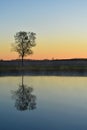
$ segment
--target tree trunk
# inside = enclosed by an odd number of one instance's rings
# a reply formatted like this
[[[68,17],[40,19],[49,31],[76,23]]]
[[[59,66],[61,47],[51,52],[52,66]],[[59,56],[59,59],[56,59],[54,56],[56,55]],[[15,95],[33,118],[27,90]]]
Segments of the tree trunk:
[[[22,57],[22,70],[23,68],[23,55]]]
[[[21,72],[23,77],[24,73],[24,60],[22,55],[22,67],[21,71],[23,72]]]

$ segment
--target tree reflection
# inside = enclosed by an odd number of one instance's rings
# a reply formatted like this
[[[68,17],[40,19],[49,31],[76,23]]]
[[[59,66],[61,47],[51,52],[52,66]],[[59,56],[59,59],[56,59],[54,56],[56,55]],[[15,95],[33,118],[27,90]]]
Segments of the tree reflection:
[[[21,86],[20,84],[18,90],[11,92],[13,93],[13,97],[15,100],[15,107],[18,108],[16,109],[22,111],[30,109],[28,110],[32,110],[36,108],[36,96],[32,94],[33,90],[33,88],[28,86],[23,83],[24,80],[23,79],[24,79],[22,75],[22,82]]]

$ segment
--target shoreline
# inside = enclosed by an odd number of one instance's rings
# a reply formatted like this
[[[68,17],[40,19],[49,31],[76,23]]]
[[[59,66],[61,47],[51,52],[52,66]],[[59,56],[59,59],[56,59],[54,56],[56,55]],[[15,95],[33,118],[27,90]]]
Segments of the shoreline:
[[[68,72],[64,71],[59,72],[57,71],[58,72],[54,71],[53,72],[49,71],[51,72],[45,71],[41,71],[37,72],[32,71],[28,72],[17,72],[19,73],[15,72],[6,72],[2,73],[4,72],[0,73],[0,77],[5,76],[23,76],[21,75],[26,76],[74,76],[83,77],[87,77],[87,70],[86,72],[72,71],[70,72],[69,70]]]

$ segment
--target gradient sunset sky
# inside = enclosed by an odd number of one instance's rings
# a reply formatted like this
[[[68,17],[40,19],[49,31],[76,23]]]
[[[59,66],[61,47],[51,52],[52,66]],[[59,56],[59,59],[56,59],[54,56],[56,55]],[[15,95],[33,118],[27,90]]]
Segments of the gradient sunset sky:
[[[15,52],[11,51],[11,44],[14,43],[14,36],[17,32],[22,31],[26,31],[30,32],[32,31],[36,33],[37,35],[36,34],[37,39],[36,40],[37,46],[33,48],[34,54],[30,56],[26,57],[28,58],[35,59],[50,59],[55,58],[53,59],[78,58],[87,58],[87,0],[0,0],[0,59],[15,59],[19,58],[18,54]]]

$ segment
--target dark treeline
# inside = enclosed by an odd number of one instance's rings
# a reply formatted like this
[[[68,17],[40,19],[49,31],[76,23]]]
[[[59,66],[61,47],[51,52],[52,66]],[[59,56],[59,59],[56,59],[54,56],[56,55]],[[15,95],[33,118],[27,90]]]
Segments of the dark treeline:
[[[65,59],[61,60],[24,60],[24,65],[22,68],[21,64],[21,60],[13,60],[7,61],[1,60],[0,63],[0,74],[8,72],[21,73],[21,69],[22,70],[26,73],[33,73],[31,72],[40,73],[38,72],[43,73],[50,73],[50,74],[54,73],[58,74],[59,73],[71,72],[72,73],[76,72],[83,73],[87,73],[87,59]]]
[[[24,67],[29,66],[38,66],[36,65],[45,66],[64,66],[62,65],[67,66],[87,66],[87,59],[68,59],[54,60],[49,60],[45,59],[47,60],[24,60]],[[0,66],[4,65],[5,66],[11,66],[9,65],[15,66],[19,66],[17,65],[21,66],[21,60],[17,59],[18,60],[0,60]]]

